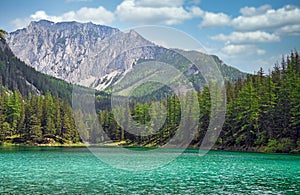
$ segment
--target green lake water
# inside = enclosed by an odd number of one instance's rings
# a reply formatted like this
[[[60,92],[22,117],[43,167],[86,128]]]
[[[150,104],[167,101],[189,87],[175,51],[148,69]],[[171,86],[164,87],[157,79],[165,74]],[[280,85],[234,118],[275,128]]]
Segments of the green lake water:
[[[86,148],[37,147],[0,147],[0,194],[300,194],[300,155],[249,153],[214,151],[210,151],[204,156],[199,156],[197,150],[190,150],[182,154],[177,158],[164,166],[148,171],[127,171],[114,168],[98,159]],[[110,156],[111,160],[121,160],[126,157],[120,157],[114,148],[109,148],[104,155]],[[161,154],[157,154],[163,156],[168,155],[168,149]],[[151,158],[144,160],[151,164]],[[135,155],[130,158],[135,159]],[[144,162],[140,162],[142,167]],[[170,153],[173,152],[170,148]]]

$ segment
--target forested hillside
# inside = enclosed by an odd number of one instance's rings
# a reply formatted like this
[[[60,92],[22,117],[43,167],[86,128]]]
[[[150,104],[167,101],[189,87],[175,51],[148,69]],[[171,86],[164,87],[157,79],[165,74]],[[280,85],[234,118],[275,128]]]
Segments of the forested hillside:
[[[70,100],[72,89],[71,85],[60,80],[37,72],[16,58],[6,44],[5,39],[1,38],[0,47],[0,71],[1,75],[0,98],[0,142],[20,143],[24,144],[73,143],[84,141],[94,144],[102,143],[110,140],[119,141],[126,145],[153,146],[158,146],[169,142],[176,133],[181,120],[189,121],[182,118],[180,102],[189,101],[194,97],[188,94],[182,101],[173,93],[169,93],[164,100],[162,99],[159,104],[154,104],[148,96],[140,103],[133,98],[129,108],[118,108],[123,121],[129,120],[125,115],[129,113],[137,123],[148,125],[144,132],[148,132],[149,136],[137,136],[125,131],[118,124],[113,113],[110,108],[110,98],[108,94],[98,92],[96,100],[97,117],[105,133],[94,127],[95,122],[92,116],[86,116],[79,110],[73,111],[70,105]],[[225,123],[215,147],[220,149],[273,152],[300,152],[300,61],[298,52],[294,51],[288,56],[283,58],[281,64],[276,64],[273,70],[259,70],[255,75],[250,75],[245,79],[240,79],[236,81],[227,81],[226,85],[227,95],[227,107]],[[197,93],[200,109],[200,116],[196,116],[193,110],[189,109],[185,116],[200,118],[197,132],[190,147],[199,147],[209,125],[211,104],[209,88],[205,87]],[[159,118],[163,106],[165,109],[166,119],[159,131],[151,121]],[[136,92],[146,90],[143,86]],[[180,142],[180,137],[172,142]],[[152,115],[148,115],[151,109]],[[154,94],[150,96],[159,97]]]
[[[276,64],[273,70],[265,72],[261,69],[255,75],[250,75],[244,80],[240,79],[236,82],[226,82],[227,96],[227,107],[225,123],[222,130],[221,134],[215,147],[221,149],[252,151],[279,152],[289,152],[300,153],[300,62],[298,53],[295,51],[282,60],[281,64]],[[134,136],[121,129],[116,122],[111,111],[107,110],[100,111],[99,115],[101,123],[110,138],[117,141],[126,141],[127,144],[152,146],[165,144],[175,134],[181,119],[180,102],[175,95],[170,95],[163,104],[167,107],[167,117],[164,126],[157,132],[149,136]],[[209,90],[206,86],[203,90],[198,93],[198,97],[200,108],[200,122],[198,127],[198,131],[190,147],[196,147],[200,145],[209,124],[211,103]],[[139,103],[133,104],[131,111],[132,117],[138,122],[142,124],[149,124],[150,120],[149,110],[152,104],[151,100],[150,102],[143,104]],[[158,112],[161,108],[156,106],[153,112]],[[120,109],[119,112],[127,113],[128,111]],[[152,133],[154,129],[149,128],[148,131]],[[186,101],[192,97],[186,97]]]
[[[121,141],[126,145],[155,146],[165,144],[175,135],[181,119],[180,101],[176,95],[169,95],[166,100],[162,100],[160,105],[154,104],[150,101],[142,104],[134,101],[131,105],[130,111],[123,108],[118,109],[122,116],[129,112],[135,121],[141,124],[149,124],[151,120],[149,113],[150,108],[152,112],[151,117],[159,116],[160,106],[166,107],[166,120],[162,128],[155,133],[154,124],[147,129],[151,135],[147,136],[135,136],[123,130],[115,120],[112,111],[108,108],[101,108],[98,114],[98,118],[106,135],[92,126],[94,122],[92,117],[85,117],[81,111],[73,111],[66,100],[62,100],[56,96],[52,96],[49,92],[42,96],[31,95],[24,97],[17,89],[12,92],[2,86],[0,94],[0,137],[1,141],[17,143],[72,143],[81,141],[75,121],[80,128],[80,134],[88,143],[102,143],[110,140]],[[215,147],[221,149],[274,152],[291,152],[298,153],[300,149],[300,81],[299,54],[295,51],[280,63],[275,65],[274,69],[267,74],[262,69],[254,75],[249,75],[247,79],[238,81],[234,83],[229,82],[226,84],[227,90],[227,110],[225,123]],[[199,147],[209,124],[210,108],[211,103],[209,90],[206,86],[198,95],[200,110],[198,131],[189,147]],[[189,101],[192,96],[187,96],[184,101]],[[194,117],[191,109],[189,115]]]
[[[20,143],[27,144],[58,142],[59,144],[79,142],[80,138],[76,129],[72,110],[70,106],[70,102],[72,89],[72,85],[60,80],[38,72],[21,61],[14,55],[6,43],[4,36],[5,32],[2,30],[0,37],[0,125],[0,142]]]
[[[4,141],[12,143],[35,144],[35,143],[39,144],[54,143],[56,142],[61,144],[68,143],[75,143],[80,141],[80,139],[75,124],[72,110],[67,100],[60,100],[57,96],[53,97],[49,92],[44,95],[46,96],[33,96],[23,97],[18,90],[10,91],[6,88],[0,87],[0,142]]]
[[[72,85],[67,83],[63,81],[36,71],[17,58],[12,52],[9,47],[6,43],[5,38],[1,34],[0,45],[0,84],[9,88],[10,89],[18,89],[21,93],[23,95],[27,96],[31,93],[38,94],[45,94],[47,91],[51,91],[52,94],[55,94],[62,98],[67,99],[71,99]]]
[[[228,148],[232,148],[260,150],[271,152],[300,152],[300,61],[298,52],[295,51],[285,58],[283,56],[281,64],[275,64],[274,69],[269,72],[265,72],[261,69],[254,75],[250,76],[245,80],[240,80],[236,83],[227,83],[227,95],[228,99],[227,106],[226,122],[224,126],[219,144],[223,147]]]

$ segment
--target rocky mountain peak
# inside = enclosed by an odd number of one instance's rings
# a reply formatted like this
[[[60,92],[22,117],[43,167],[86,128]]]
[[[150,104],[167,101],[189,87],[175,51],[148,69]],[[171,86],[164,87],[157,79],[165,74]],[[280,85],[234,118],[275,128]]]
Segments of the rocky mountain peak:
[[[90,23],[66,22],[55,23],[46,20],[42,20],[37,22],[31,22],[28,27],[8,34],[6,38],[8,44],[15,55],[27,64],[38,71],[64,80],[68,82],[100,90],[105,89],[118,79],[122,74],[126,74],[138,60],[164,59],[164,63],[183,63],[173,55],[176,53],[181,53],[179,49],[175,49],[169,50],[165,48],[157,46],[144,38],[134,30],[125,33],[116,28]],[[231,68],[226,70],[228,66],[222,66],[220,70],[231,78],[241,74],[238,70]],[[203,58],[207,55],[196,51],[187,51],[189,55],[199,58]],[[198,74],[198,71],[193,70],[192,66],[187,69],[188,75]],[[220,60],[216,60],[218,65],[220,66]],[[178,67],[183,64],[177,64]]]
[[[140,49],[127,56],[119,59],[123,61],[117,61],[116,58],[126,51],[146,45],[154,45],[145,39],[136,32],[132,30],[127,33],[122,32],[116,28],[90,23],[66,22],[56,23],[45,20],[36,22],[31,22],[27,28],[10,33],[7,37],[7,41],[15,55],[29,65],[33,67],[37,70],[46,74],[77,84],[98,89],[105,89],[110,83],[103,84],[103,81],[111,80],[131,68],[133,63],[141,56],[148,58],[153,57],[153,52],[146,53]]]

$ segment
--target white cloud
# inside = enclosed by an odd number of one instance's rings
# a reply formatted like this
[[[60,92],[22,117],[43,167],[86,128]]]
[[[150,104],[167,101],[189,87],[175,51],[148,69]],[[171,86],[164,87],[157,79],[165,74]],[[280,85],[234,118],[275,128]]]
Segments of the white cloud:
[[[271,9],[265,9],[263,14],[257,14],[259,9],[263,9],[261,8],[247,8],[241,9],[241,11],[244,15],[238,17],[233,19],[232,22],[233,27],[240,30],[246,30],[250,31],[264,29],[278,28],[283,27],[289,25],[300,24],[300,9],[297,7],[289,5],[287,5],[277,10]]]
[[[182,6],[184,4],[184,0],[135,0],[135,5],[138,7],[152,7],[156,8],[161,7],[173,7]]]
[[[203,16],[205,12],[201,9],[198,7],[192,6],[194,7],[190,7],[189,10],[192,17],[199,17]]]
[[[232,33],[228,35],[220,34],[212,37],[210,38],[214,40],[226,42],[227,44],[236,43],[240,43],[238,44],[245,43],[258,43],[275,42],[280,41],[280,37],[278,35],[272,34],[266,32],[260,31],[255,31],[251,32],[232,32]]]
[[[223,13],[219,13],[205,12],[203,19],[200,25],[201,28],[209,27],[213,27],[222,26],[230,25],[231,17]]]
[[[114,14],[111,12],[105,9],[105,8],[101,6],[97,8],[90,8],[84,7],[74,12],[75,11],[69,12],[67,13],[62,16],[62,20],[74,20],[80,22],[92,22],[98,24],[111,24],[114,19]]]
[[[62,17],[52,16],[51,16],[45,13],[47,12],[41,10],[40,11],[36,11],[35,13],[30,16],[30,19],[34,20],[32,21],[37,21],[42,19],[49,20],[54,22],[58,22],[62,21]]]
[[[257,55],[262,55],[266,54],[266,51],[261,49],[257,49],[256,52]]]
[[[200,17],[204,15],[204,12],[198,7],[192,5],[188,6],[184,6],[186,0],[124,0],[117,6],[114,12],[109,11],[101,6],[97,8],[90,8],[84,7],[76,11],[71,11],[64,13],[60,15],[48,15],[45,11],[41,10],[36,12],[28,17],[15,19],[12,23],[16,28],[20,28],[24,27],[30,23],[30,21],[35,21],[43,19],[48,20],[55,22],[69,21],[88,22],[92,22],[98,24],[111,24],[116,18],[120,21],[125,22],[136,24],[159,24],[172,25],[181,23],[186,20],[192,19],[196,17]],[[87,1],[91,1],[89,0],[64,0],[70,2]]]
[[[226,45],[221,51],[225,54],[231,56],[246,52],[248,50],[253,46],[245,45]]]
[[[90,8],[84,7],[76,11],[73,11],[67,12],[59,16],[53,16],[49,15],[44,11],[43,10],[37,11],[33,14],[26,18],[22,19],[16,19],[12,21],[13,25],[17,28],[21,28],[24,27],[30,23],[30,21],[34,21],[43,20],[41,19],[49,20],[55,22],[69,21],[88,22],[92,22],[96,24],[111,24],[114,19],[114,13],[111,12],[105,9],[105,8],[101,6],[97,8]]]
[[[172,1],[168,0],[154,1],[156,2],[150,5],[150,2],[155,2],[152,0],[126,0],[117,6],[116,10],[116,14],[121,21],[126,22],[140,24],[162,24],[171,25],[178,24],[186,20],[201,16],[203,12],[200,8],[196,7],[192,7],[187,9],[181,5],[185,2],[178,0]]]
[[[201,2],[201,0],[191,0],[189,1],[188,2],[188,3],[196,5],[199,5]]]
[[[218,50],[215,48],[211,49],[211,52],[220,57],[225,63],[237,68],[242,71],[250,73],[254,73],[254,71],[258,71],[261,66],[265,71],[265,73],[268,73],[268,69],[272,69],[273,66],[275,62],[281,59],[281,55],[273,56],[269,55],[274,52],[270,53],[253,45],[236,45],[232,46],[229,46],[220,50]]]
[[[297,25],[288,25],[280,28],[275,31],[277,33],[275,34],[284,35],[294,35],[299,36],[300,34],[300,24],[295,24]]]
[[[211,27],[220,26],[231,26],[235,30],[229,34],[220,34],[210,37],[212,40],[224,42],[224,47],[220,51],[223,56],[238,57],[238,55],[256,56],[265,55],[266,51],[258,48],[255,44],[266,43],[279,42],[282,36],[289,36],[291,35],[300,36],[300,11],[299,7],[288,5],[278,9],[272,9],[270,5],[264,5],[258,8],[252,7],[245,7],[240,9],[241,16],[231,19],[227,14],[221,17],[223,13],[215,13],[210,16],[210,20],[206,20],[205,17],[209,13],[205,13],[200,27],[211,26]]]
[[[254,31],[267,31],[274,32],[278,35],[282,35],[286,34],[291,35],[299,35],[300,15],[300,8],[296,6],[291,5],[287,5],[283,7],[278,9],[274,9],[269,5],[264,5],[256,8],[254,7],[244,7],[240,9],[241,15],[237,17],[233,18],[224,13],[217,13],[205,12],[202,16],[203,19],[199,26],[200,28],[209,27],[231,26],[238,31],[247,31],[245,32]]]
[[[244,16],[254,16],[263,14],[267,12],[267,10],[270,10],[271,8],[271,6],[269,5],[264,5],[262,6],[257,8],[253,7],[245,7],[240,9],[240,13]]]
[[[225,47],[221,49],[222,54],[226,56],[233,57],[235,57],[241,55],[245,56],[246,55],[250,56],[253,55],[263,55],[267,52],[264,50],[260,49],[253,45],[239,45],[229,44],[231,45],[226,45]]]

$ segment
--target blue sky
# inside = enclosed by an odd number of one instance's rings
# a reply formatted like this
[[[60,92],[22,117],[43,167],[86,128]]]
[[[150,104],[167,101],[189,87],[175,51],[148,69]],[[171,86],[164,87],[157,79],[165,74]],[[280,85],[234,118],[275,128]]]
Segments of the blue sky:
[[[281,56],[287,54],[294,49],[299,50],[300,36],[300,0],[232,0],[228,1],[220,0],[113,0],[50,0],[52,1],[30,0],[23,1],[17,0],[6,0],[1,2],[1,7],[0,28],[10,32],[20,28],[26,27],[31,21],[35,21],[43,19],[51,20],[55,22],[67,21],[90,22],[97,24],[109,25],[123,30],[145,25],[159,25],[168,29],[177,30],[195,38],[204,48],[208,53],[217,55],[226,63],[240,69],[240,70],[252,73],[262,67],[268,72],[268,69],[273,67],[274,63],[281,60]],[[168,36],[168,32],[162,31],[159,33],[152,33],[152,41],[156,41],[161,44],[172,47],[173,46],[163,41],[168,39],[170,44],[176,42],[178,47],[186,49],[196,49],[192,46],[189,48],[184,40],[180,43],[176,36]],[[150,39],[149,34],[146,33],[143,35]],[[137,32],[144,34],[142,30]]]

